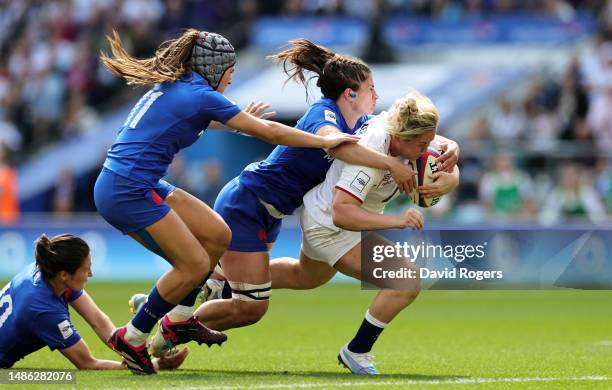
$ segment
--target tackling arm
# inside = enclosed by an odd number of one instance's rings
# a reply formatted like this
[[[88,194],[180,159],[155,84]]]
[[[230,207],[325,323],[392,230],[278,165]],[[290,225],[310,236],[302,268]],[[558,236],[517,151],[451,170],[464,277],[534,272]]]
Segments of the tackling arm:
[[[343,161],[349,164],[365,166],[378,169],[388,170],[402,192],[407,193],[411,192],[416,186],[416,172],[409,167],[401,163],[401,161],[393,157],[371,149],[360,144],[340,145],[328,151],[330,155]],[[317,135],[328,135],[336,132],[340,132],[335,126],[327,125],[322,127],[317,131]]]
[[[332,148],[346,142],[357,142],[359,138],[355,136],[344,134],[330,134],[323,137],[316,135],[287,126],[277,122],[261,119],[243,111],[237,114],[225,123],[233,128],[245,133],[256,137],[273,144],[278,144],[296,147],[327,148]]]

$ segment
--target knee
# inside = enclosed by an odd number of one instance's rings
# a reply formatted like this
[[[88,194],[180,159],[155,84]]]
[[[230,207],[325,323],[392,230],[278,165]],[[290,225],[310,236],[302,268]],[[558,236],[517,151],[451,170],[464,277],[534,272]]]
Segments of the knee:
[[[180,266],[173,267],[181,273],[183,280],[190,284],[197,285],[208,275],[210,266],[208,256],[204,250],[202,250],[192,254],[190,260],[186,262],[182,262]]]
[[[247,302],[243,301],[235,300],[236,304],[237,315],[240,325],[243,326],[251,325],[256,323],[264,316],[267,311],[268,307],[268,301],[262,301],[258,302],[250,301]]]
[[[415,288],[407,290],[394,290],[390,292],[391,295],[394,301],[396,301],[400,306],[405,307],[409,305],[416,299],[420,292],[420,288]]]
[[[216,241],[218,246],[224,251],[228,247],[230,243],[232,238],[232,234],[231,230],[227,224],[223,223],[216,235],[215,241]]]
[[[200,242],[208,249],[214,250],[218,252],[224,252],[230,244],[232,238],[232,234],[230,228],[226,223],[222,221],[218,226],[216,226],[210,231],[205,234],[201,234],[199,238]]]
[[[408,304],[412,302],[417,298],[420,293],[420,286],[418,286],[411,290],[406,290],[402,292],[403,294],[403,300]]]

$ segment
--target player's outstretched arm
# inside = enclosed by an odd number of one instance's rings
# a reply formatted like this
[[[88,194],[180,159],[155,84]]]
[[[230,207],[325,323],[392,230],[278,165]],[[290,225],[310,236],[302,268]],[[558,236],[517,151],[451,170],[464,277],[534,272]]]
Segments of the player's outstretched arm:
[[[258,118],[263,119],[267,119],[276,115],[275,111],[270,112],[266,111],[270,106],[269,104],[261,102],[250,102],[244,110],[244,112],[248,113]],[[238,130],[230,127],[220,122],[216,121],[211,121],[209,128],[215,130],[232,131],[237,132],[242,135],[247,135],[242,133]]]
[[[421,213],[415,209],[410,209],[400,215],[389,215],[374,213],[366,210],[361,207],[361,202],[352,196],[342,191],[337,190],[334,195],[332,207],[332,217],[334,225],[343,229],[354,231],[376,230],[411,227],[421,229],[423,226],[423,218]]]
[[[91,327],[102,341],[106,344],[115,329],[115,326],[108,316],[98,307],[90,296],[84,291],[81,296],[70,303],[71,305],[79,314]]]
[[[408,193],[412,191],[416,186],[416,172],[406,165],[402,164],[400,160],[369,148],[361,144],[347,143],[338,146],[328,151],[330,155],[343,161],[348,164],[364,166],[379,169],[388,170],[399,187],[401,192]],[[317,130],[317,135],[327,135],[341,132],[335,127],[330,125],[326,125]]]
[[[91,370],[126,369],[125,365],[117,361],[97,359],[92,355],[91,351],[85,341],[82,339],[70,347],[61,350],[61,353],[72,362],[77,369]]]
[[[116,327],[108,316],[98,307],[90,296],[85,291],[80,297],[71,302],[71,306],[79,313],[92,328],[105,345],[109,346],[108,341]],[[97,359],[92,354],[84,340],[80,340],[77,344],[61,351],[78,369],[116,369],[127,368],[125,364],[115,361]],[[184,361],[188,355],[189,349],[185,348],[178,351],[172,351],[160,358],[152,359],[156,370],[168,370],[178,368]]]
[[[243,111],[239,113],[226,122],[228,126],[242,132],[256,137],[270,143],[298,147],[322,148],[326,149],[333,148],[345,142],[356,142],[360,139],[355,136],[344,134],[331,134],[323,137],[316,135],[287,126],[280,123],[258,118]]]

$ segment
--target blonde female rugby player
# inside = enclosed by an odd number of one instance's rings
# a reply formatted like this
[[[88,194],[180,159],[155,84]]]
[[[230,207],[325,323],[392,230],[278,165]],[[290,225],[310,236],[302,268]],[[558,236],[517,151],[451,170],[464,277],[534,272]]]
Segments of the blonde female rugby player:
[[[304,207],[301,212],[302,248],[299,262],[286,258],[271,262],[272,287],[298,289],[314,288],[325,283],[338,271],[353,278],[361,279],[361,231],[408,227],[419,229],[423,228],[423,216],[417,209],[411,208],[398,215],[383,215],[385,204],[399,194],[396,183],[392,179],[388,171],[349,164],[336,159],[327,173],[325,181],[312,189],[303,197]],[[436,134],[439,118],[437,109],[429,99],[416,91],[395,102],[388,112],[384,112],[369,120],[362,128],[362,144],[377,151],[408,160],[414,160],[426,151]],[[381,289],[372,302],[356,335],[351,341],[342,347],[338,356],[339,362],[357,374],[378,374],[370,352],[377,338],[392,319],[415,299],[419,291],[418,279],[408,290]],[[434,174],[438,180],[441,175],[448,176],[439,182],[447,183],[445,188],[438,188],[435,196],[447,193],[459,183],[458,168],[452,173],[441,172]]]

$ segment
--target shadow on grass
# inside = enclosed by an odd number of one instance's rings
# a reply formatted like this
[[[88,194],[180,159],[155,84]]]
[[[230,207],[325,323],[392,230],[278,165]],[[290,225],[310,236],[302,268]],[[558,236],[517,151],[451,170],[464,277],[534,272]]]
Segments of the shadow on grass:
[[[259,370],[255,371],[235,370],[181,369],[174,371],[165,371],[158,375],[154,376],[157,380],[175,380],[179,379],[185,381],[207,379],[211,380],[215,379],[241,382],[241,379],[249,378],[252,380],[257,380],[257,378],[282,381],[287,380],[293,381],[300,380],[304,381],[313,380],[328,381],[332,382],[363,381],[373,380],[380,381],[417,381],[422,382],[452,380],[464,378],[466,376],[448,375],[425,375],[413,373],[401,374],[382,374],[377,376],[353,375],[348,372],[302,371],[267,371]]]

